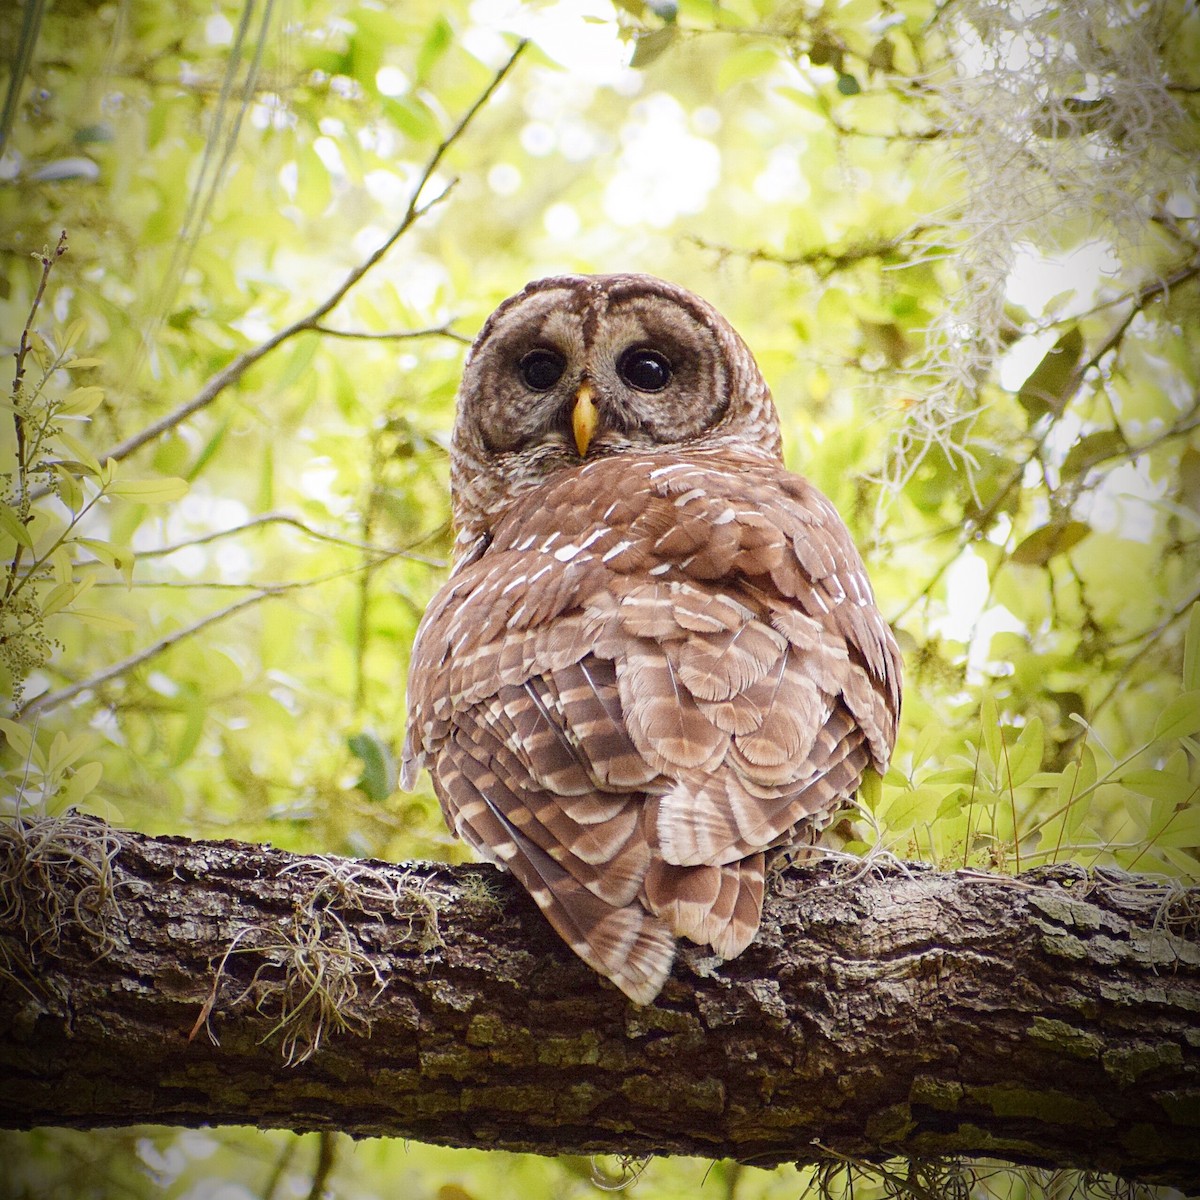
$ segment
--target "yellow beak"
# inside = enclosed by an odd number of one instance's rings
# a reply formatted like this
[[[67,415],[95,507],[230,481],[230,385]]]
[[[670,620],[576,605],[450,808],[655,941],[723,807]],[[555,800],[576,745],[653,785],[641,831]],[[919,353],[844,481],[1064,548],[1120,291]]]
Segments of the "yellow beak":
[[[580,456],[584,457],[595,432],[598,421],[598,414],[592,399],[592,389],[588,383],[583,383],[578,390],[572,414],[572,423],[575,442]]]

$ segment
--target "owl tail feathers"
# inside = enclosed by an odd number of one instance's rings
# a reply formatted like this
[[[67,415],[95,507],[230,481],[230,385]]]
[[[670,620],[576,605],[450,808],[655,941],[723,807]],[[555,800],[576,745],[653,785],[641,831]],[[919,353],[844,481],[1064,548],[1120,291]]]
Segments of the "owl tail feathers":
[[[675,934],[703,945],[709,945],[720,958],[727,960],[740,954],[753,939],[760,925],[764,891],[765,857],[761,852],[728,864],[682,867],[657,859],[652,862],[645,879],[642,896],[647,907],[667,924]]]
[[[675,953],[675,941],[665,923],[637,903],[616,907],[596,896],[536,845],[520,837],[519,852],[504,864],[521,881],[557,933],[588,966],[614,983],[634,1004],[649,1005],[658,995],[671,971]]]
[[[547,915],[575,952],[591,967],[609,979],[637,1005],[649,1005],[658,996],[670,973],[675,954],[675,941],[663,923],[636,904],[621,908],[613,908],[596,899],[585,889],[581,889],[584,900],[606,909],[585,933],[584,940],[571,939],[548,910]]]

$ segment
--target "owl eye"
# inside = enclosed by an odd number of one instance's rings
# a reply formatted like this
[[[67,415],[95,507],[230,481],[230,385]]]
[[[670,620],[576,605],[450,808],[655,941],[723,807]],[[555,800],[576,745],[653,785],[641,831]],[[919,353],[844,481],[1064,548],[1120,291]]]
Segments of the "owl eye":
[[[565,371],[565,361],[561,355],[551,350],[542,348],[530,351],[520,360],[519,369],[522,379],[534,391],[548,391],[559,381]]]
[[[617,366],[618,372],[622,380],[635,389],[645,392],[656,392],[665,388],[671,377],[672,372],[671,365],[664,355],[654,350],[643,347],[635,347],[626,351],[619,360]]]

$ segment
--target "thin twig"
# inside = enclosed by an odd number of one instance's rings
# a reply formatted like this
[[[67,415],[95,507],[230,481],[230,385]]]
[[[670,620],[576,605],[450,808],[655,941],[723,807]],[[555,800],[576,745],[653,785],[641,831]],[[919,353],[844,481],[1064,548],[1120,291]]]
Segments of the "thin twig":
[[[274,1200],[278,1193],[285,1174],[290,1166],[300,1139],[298,1135],[293,1134],[284,1146],[275,1163],[266,1185],[261,1194],[261,1200]]]
[[[320,324],[316,324],[311,327],[312,331],[328,336],[345,339],[391,341],[413,340],[432,337],[443,337],[468,346],[473,339],[465,335],[457,333],[446,325],[416,330],[377,332],[342,330]]]
[[[362,570],[375,567],[392,558],[404,556],[404,551],[383,552],[368,563],[361,563],[309,579],[261,586],[255,593],[214,612],[109,666],[95,675],[54,692],[45,692],[28,703],[17,714],[23,720],[33,718],[60,705],[86,690],[100,686],[144,664],[160,654],[208,627],[260,602],[350,576]]]
[[[1172,625],[1190,611],[1191,607],[1200,600],[1200,588],[1190,593],[1165,617],[1153,628],[1126,641],[1138,641],[1142,643],[1135,653],[1131,654],[1103,696],[1096,702],[1091,711],[1092,719],[1110,703],[1137,666],[1144,661],[1144,656],[1149,647],[1159,640]]]
[[[284,594],[286,589],[278,588],[258,592],[216,611],[169,635],[110,666],[97,674],[55,692],[47,692],[37,697],[24,707],[19,714],[21,721],[28,721],[72,699],[83,691],[98,687],[142,665],[163,652],[206,628],[262,601]]]
[[[875,238],[849,244],[839,251],[824,246],[791,257],[761,248],[743,249],[721,246],[698,237],[688,238],[696,247],[724,256],[731,256],[788,267],[809,266],[825,276],[873,258],[883,258],[903,250],[908,243],[927,231],[931,226],[917,224],[891,238]]]
[[[15,351],[15,367],[11,392],[13,407],[17,476],[16,513],[22,524],[28,524],[31,495],[29,487],[29,458],[24,417],[21,401],[26,359],[31,349],[32,327],[44,296],[51,270],[67,249],[67,235],[65,229],[60,236],[54,252],[41,254],[41,276]],[[14,585],[20,571],[24,547],[18,540],[8,570],[3,599],[8,601],[14,593]]]
[[[334,1131],[323,1130],[318,1135],[317,1160],[312,1179],[308,1200],[319,1200],[326,1193],[329,1177],[335,1164],[337,1144]]]
[[[1039,324],[1033,329],[1032,334],[1042,333],[1066,324],[1074,323],[1127,302],[1132,302],[1135,313],[1144,308],[1149,301],[1160,296],[1167,297],[1172,289],[1200,275],[1200,256],[1183,264],[1169,275],[1152,279],[1117,296],[1106,299],[1081,312],[1067,314]]]
[[[169,556],[180,551],[201,546],[271,525],[282,525],[290,527],[315,540],[343,548],[384,557],[403,557],[439,569],[448,566],[445,560],[415,553],[415,548],[446,534],[449,527],[447,523],[417,538],[406,547],[400,548],[369,544],[322,531],[287,513],[276,512],[263,514],[236,526],[214,531],[162,547],[137,551],[137,562]],[[102,565],[98,562],[78,562],[77,567],[88,567]]]
[[[316,578],[260,587],[254,594],[225,606],[166,636],[89,677],[56,691],[43,693],[24,706],[18,714],[21,720],[29,720],[57,707],[86,690],[98,687],[133,670],[203,630],[265,600],[277,598],[298,590],[311,587],[354,573],[359,568],[355,567]]]

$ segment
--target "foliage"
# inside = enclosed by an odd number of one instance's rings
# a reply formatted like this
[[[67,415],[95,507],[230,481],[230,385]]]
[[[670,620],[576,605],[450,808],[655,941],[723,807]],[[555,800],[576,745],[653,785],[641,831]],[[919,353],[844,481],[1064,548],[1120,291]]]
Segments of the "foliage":
[[[1200,527],[1200,365],[1190,348],[1200,307],[1196,9],[1182,0],[1071,3],[645,0],[371,5],[341,0],[59,3],[26,0],[0,16],[9,71],[0,140],[0,328],[14,365],[1,412],[0,673],[8,705],[1,767],[12,809],[34,815],[80,806],[143,830],[266,839],[298,851],[459,858],[431,795],[395,791],[409,646],[448,550],[445,445],[464,345],[494,305],[530,278],[560,270],[648,269],[702,292],[731,318],[755,351],[782,407],[790,464],[819,483],[851,523],[908,657],[904,725],[892,772],[865,792],[852,846],[1001,871],[1063,859],[1195,878],[1200,847]],[[280,1194],[326,1158],[280,1135],[145,1133],[90,1140],[115,1193],[196,1195],[204,1178],[248,1179],[257,1194]],[[592,1167],[374,1144],[337,1150],[331,1187],[370,1195],[404,1178],[412,1195],[590,1194]],[[655,1162],[634,1186],[638,1194],[798,1195],[809,1176]],[[25,1141],[31,1172],[50,1170],[79,1139],[50,1133]],[[1027,1184],[977,1176],[969,1195],[1017,1195]],[[827,1187],[880,1195],[889,1182],[833,1174]]]

